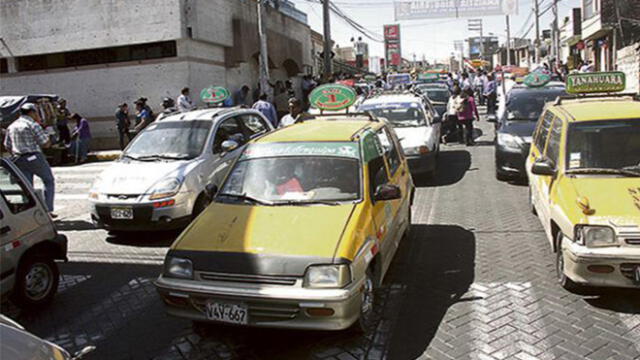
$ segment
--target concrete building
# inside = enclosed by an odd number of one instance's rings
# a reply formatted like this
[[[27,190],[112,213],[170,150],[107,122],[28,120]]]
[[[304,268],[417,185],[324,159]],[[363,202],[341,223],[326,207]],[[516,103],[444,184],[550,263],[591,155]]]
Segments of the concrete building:
[[[581,8],[575,8],[571,10],[571,15],[565,18],[563,23],[560,28],[560,59],[567,64],[569,69],[575,69],[583,58],[584,43],[582,40],[582,13]]]
[[[159,110],[162,96],[176,97],[184,86],[192,88],[192,97],[197,98],[201,89],[211,85],[223,85],[233,91],[246,84],[255,89],[258,76],[259,39],[257,33],[257,4],[255,0],[155,0],[151,2],[143,0],[14,0],[0,2],[0,95],[16,95],[30,93],[55,93],[67,99],[70,109],[90,119],[95,138],[94,149],[114,146],[115,133],[113,115],[117,104],[124,102],[130,103],[141,96],[147,97],[154,110]],[[279,9],[270,6],[265,12],[269,54],[272,81],[282,80],[312,71],[311,30],[299,15],[292,15],[292,2],[280,0]]]

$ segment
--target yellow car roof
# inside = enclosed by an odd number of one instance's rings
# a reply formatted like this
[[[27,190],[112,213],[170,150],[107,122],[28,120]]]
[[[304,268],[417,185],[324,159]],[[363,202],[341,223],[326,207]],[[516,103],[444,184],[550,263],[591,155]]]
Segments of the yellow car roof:
[[[597,120],[620,119],[640,118],[640,101],[635,101],[630,98],[621,97],[619,98],[607,97],[597,98],[593,97],[581,99],[563,100],[561,104],[554,106],[569,116],[569,121],[574,122]]]
[[[268,134],[254,142],[259,143],[284,142],[298,141],[302,142],[309,141],[351,141],[353,136],[365,127],[371,127],[376,128],[380,127],[384,123],[373,121],[369,121],[367,117],[356,120],[329,120],[315,119],[309,120],[283,128]]]

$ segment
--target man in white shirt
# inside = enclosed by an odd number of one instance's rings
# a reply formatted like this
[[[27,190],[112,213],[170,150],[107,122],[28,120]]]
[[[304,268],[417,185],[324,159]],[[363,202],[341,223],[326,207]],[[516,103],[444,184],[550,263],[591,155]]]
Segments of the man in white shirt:
[[[177,102],[177,108],[179,112],[187,112],[192,110],[195,109],[195,105],[189,95],[189,88],[186,87],[181,90],[181,94],[177,99],[176,104]]]
[[[301,101],[296,98],[292,98],[288,100],[289,114],[282,117],[278,126],[281,128],[284,127],[289,126],[304,120],[310,116],[303,111],[303,107]]]

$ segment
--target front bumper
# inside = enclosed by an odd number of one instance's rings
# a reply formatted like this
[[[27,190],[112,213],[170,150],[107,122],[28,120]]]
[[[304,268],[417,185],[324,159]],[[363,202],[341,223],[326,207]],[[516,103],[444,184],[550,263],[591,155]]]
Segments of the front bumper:
[[[277,285],[242,284],[167,278],[161,275],[155,282],[156,288],[166,305],[168,314],[197,321],[210,321],[205,314],[206,303],[212,301],[247,304],[248,310],[248,326],[316,330],[342,330],[348,328],[358,319],[360,311],[362,280],[342,289],[308,289],[300,287],[300,280],[293,286]],[[333,316],[314,316],[309,314],[309,309],[333,309]]]
[[[565,241],[564,250],[565,274],[573,281],[579,284],[594,286],[612,287],[633,288],[640,288],[640,282],[635,277],[635,270],[640,267],[640,247],[636,248],[627,247],[605,248],[588,248],[572,242]],[[606,273],[594,272],[588,268],[595,266],[609,266],[613,268],[613,271]]]
[[[495,150],[495,161],[496,171],[501,174],[507,176],[511,176],[515,178],[525,178],[526,174],[525,165],[527,156],[529,155],[530,144],[525,145],[519,149],[515,149],[503,146],[503,145],[496,143]]]
[[[421,174],[435,171],[437,161],[436,152],[431,152],[421,155],[406,155],[410,171],[413,174]]]
[[[92,221],[96,227],[116,231],[147,231],[179,229],[187,226],[191,220],[192,206],[189,206],[189,202],[183,201],[180,202],[176,201],[175,205],[159,208],[154,208],[153,202],[143,203],[119,202],[94,202],[91,206],[91,217]],[[111,207],[131,207],[133,211],[133,219],[115,219],[111,218]]]

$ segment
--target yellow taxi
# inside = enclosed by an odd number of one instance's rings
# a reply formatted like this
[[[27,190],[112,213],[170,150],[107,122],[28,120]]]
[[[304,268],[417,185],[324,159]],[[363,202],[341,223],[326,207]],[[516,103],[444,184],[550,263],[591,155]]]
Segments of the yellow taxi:
[[[624,73],[572,74],[567,81],[567,92],[577,94],[571,97],[561,97],[546,107],[537,124],[526,166],[529,182],[532,209],[540,219],[552,249],[556,254],[556,270],[559,283],[570,291],[582,286],[594,286],[640,288],[640,99],[635,95],[609,93],[624,88]],[[610,94],[588,95],[589,91],[599,93],[605,91]]]
[[[212,203],[176,240],[166,256],[163,272],[155,283],[169,314],[199,321],[209,321],[254,326],[327,330],[341,330],[353,325],[365,330],[372,325],[376,290],[381,283],[401,241],[409,229],[411,218],[411,202],[414,189],[407,163],[393,129],[387,123],[363,114],[333,114],[307,117],[304,121],[272,132],[250,142],[236,161],[219,189],[211,189],[215,194]]]

